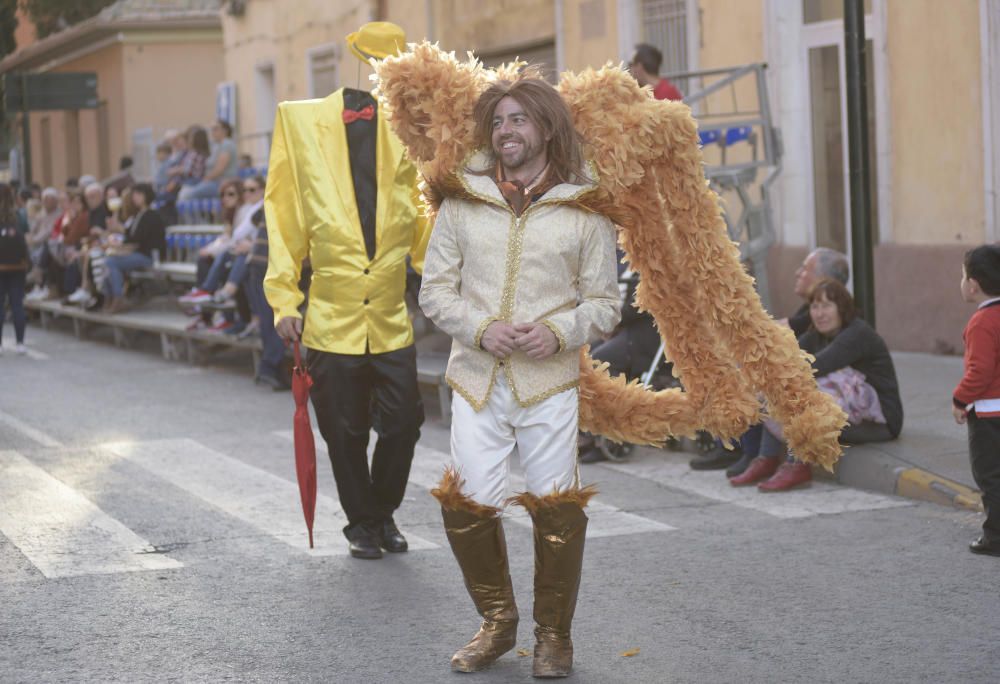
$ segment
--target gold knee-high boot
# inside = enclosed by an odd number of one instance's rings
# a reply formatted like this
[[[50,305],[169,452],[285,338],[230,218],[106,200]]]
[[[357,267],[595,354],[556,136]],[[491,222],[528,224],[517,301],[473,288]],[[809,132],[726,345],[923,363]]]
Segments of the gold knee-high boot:
[[[534,525],[535,569],[534,590],[534,611],[536,644],[534,649],[533,676],[540,678],[567,677],[572,670],[573,646],[570,634],[577,598],[581,574],[586,530],[588,519],[582,508],[597,491],[592,486],[582,489],[573,489],[541,497],[525,493],[514,498],[530,512]]]
[[[456,473],[449,469],[445,474],[439,487],[431,491],[441,504],[445,529],[450,545],[462,571],[467,589],[483,621],[479,631],[468,644],[455,653],[451,660],[452,669],[461,672],[475,672],[485,668],[515,646],[518,618],[509,570],[506,542],[499,509],[479,504],[461,493],[461,482]]]

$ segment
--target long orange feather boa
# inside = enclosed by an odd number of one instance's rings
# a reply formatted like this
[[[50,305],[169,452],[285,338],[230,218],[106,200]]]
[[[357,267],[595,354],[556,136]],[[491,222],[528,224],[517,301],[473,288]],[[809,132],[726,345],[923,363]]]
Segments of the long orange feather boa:
[[[562,75],[558,88],[585,140],[585,156],[596,166],[599,188],[580,199],[585,208],[607,215],[620,228],[619,239],[631,265],[642,275],[636,303],[653,315],[684,388],[654,392],[637,382],[609,376],[606,364],[595,363],[584,348],[581,353],[580,427],[618,441],[658,444],[670,435],[690,435],[702,428],[722,438],[735,438],[761,418],[762,409],[784,426],[784,435],[797,458],[831,469],[841,453],[838,437],[847,417],[830,395],[818,391],[807,354],[800,350],[790,329],[776,323],[763,309],[750,277],[740,263],[738,249],[728,237],[718,199],[704,177],[696,124],[686,104],[656,100],[621,68],[610,66]],[[515,80],[521,76],[519,63],[486,70],[472,55],[464,62],[424,41],[398,57],[389,57],[376,66],[380,106],[420,170],[427,211],[432,217],[442,199],[456,187],[455,176],[474,147],[472,111],[479,96],[493,79]]]

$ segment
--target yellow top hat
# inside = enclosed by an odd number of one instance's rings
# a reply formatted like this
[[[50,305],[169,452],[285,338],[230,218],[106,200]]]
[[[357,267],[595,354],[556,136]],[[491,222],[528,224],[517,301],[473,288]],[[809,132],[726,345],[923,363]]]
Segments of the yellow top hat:
[[[371,59],[383,59],[388,56],[398,54],[406,47],[406,38],[403,29],[399,26],[390,22],[379,21],[366,23],[359,30],[348,35],[346,39],[349,48],[353,54],[366,63]]]

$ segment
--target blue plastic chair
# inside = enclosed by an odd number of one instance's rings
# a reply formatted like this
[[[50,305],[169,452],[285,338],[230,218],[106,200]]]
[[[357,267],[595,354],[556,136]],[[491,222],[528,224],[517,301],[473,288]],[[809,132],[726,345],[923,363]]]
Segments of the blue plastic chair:
[[[752,132],[752,128],[748,126],[742,126],[738,127],[730,128],[726,131],[725,143],[727,147],[737,142],[745,141],[749,139]]]
[[[702,147],[716,143],[718,142],[721,136],[721,129],[709,129],[707,130],[699,130],[699,140]]]

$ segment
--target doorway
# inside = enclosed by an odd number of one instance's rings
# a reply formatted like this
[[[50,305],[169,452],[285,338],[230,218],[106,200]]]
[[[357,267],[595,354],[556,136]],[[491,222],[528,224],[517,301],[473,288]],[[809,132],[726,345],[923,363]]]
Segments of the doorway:
[[[802,45],[807,74],[808,116],[811,130],[808,167],[811,171],[811,182],[808,187],[815,247],[829,247],[850,256],[852,251],[850,209],[846,77],[843,13],[843,3],[820,0],[803,0]],[[871,198],[869,219],[874,245],[880,242],[879,182],[878,151],[880,143],[878,124],[879,99],[884,91],[876,83],[874,28],[870,2],[865,2],[867,112],[869,141],[870,191]]]

